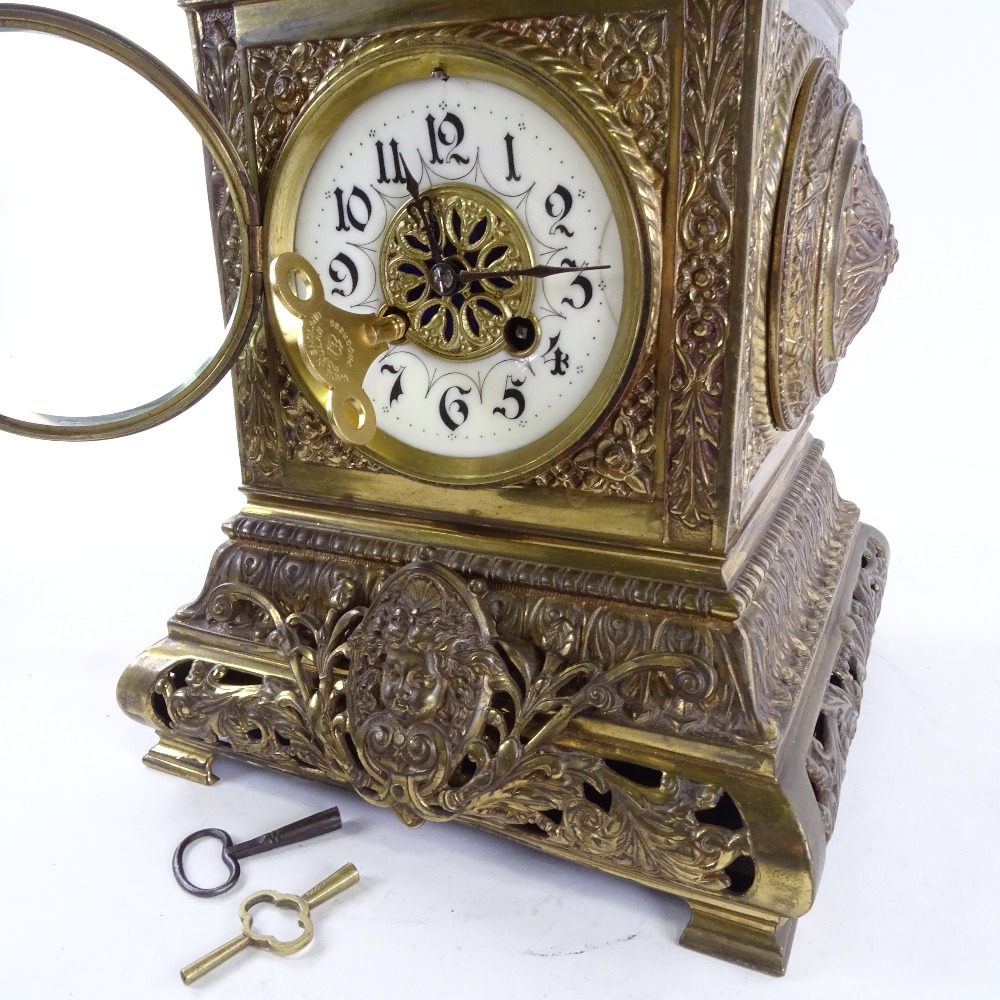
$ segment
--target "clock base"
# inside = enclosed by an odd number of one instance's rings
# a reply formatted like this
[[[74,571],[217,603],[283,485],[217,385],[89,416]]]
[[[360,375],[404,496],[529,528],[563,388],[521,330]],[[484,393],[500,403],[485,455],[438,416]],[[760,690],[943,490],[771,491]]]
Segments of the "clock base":
[[[812,906],[860,706],[866,661],[885,580],[887,549],[883,537],[858,521],[856,508],[840,500],[818,446],[809,451],[742,573],[725,594],[657,581],[622,581],[609,574],[509,563],[493,553],[419,546],[271,515],[243,514],[228,525],[230,540],[215,557],[203,595],[171,619],[169,636],[143,653],[125,672],[118,687],[123,710],[159,731],[160,741],[144,760],[158,769],[208,784],[214,755],[230,756],[355,790],[369,801],[391,808],[406,825],[454,818],[558,855],[685,898],[692,910],[683,945],[777,975],[786,967],[796,918]]]

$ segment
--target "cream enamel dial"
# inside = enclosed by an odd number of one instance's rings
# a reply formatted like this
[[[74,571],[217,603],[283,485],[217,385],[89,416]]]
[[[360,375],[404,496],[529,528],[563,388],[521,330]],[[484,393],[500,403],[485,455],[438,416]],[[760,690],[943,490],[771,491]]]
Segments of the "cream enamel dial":
[[[359,375],[379,429],[367,447],[381,461],[410,475],[448,483],[508,480],[570,446],[601,415],[622,379],[637,340],[633,289],[641,283],[632,215],[615,165],[592,128],[581,124],[542,88],[508,85],[501,70],[469,58],[443,60],[428,72],[390,73],[387,86],[370,79],[350,108],[324,93],[314,106],[307,169],[289,141],[283,169],[297,179],[292,223],[285,226],[292,250],[312,265],[328,303],[351,314],[401,316],[407,330]]]

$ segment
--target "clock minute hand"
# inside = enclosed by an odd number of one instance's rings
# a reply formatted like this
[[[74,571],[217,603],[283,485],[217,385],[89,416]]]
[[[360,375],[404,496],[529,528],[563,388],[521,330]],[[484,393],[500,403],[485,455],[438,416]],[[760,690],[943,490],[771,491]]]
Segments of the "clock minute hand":
[[[457,277],[460,282],[464,283],[498,277],[523,277],[544,278],[561,274],[610,269],[610,265],[599,265],[563,267],[539,265],[527,268],[500,270],[489,270],[475,271],[465,270],[459,271]]]

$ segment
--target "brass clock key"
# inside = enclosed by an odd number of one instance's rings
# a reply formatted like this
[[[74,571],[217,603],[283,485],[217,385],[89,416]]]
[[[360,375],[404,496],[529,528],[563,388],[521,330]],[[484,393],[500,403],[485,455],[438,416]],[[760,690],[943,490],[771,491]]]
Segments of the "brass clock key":
[[[311,916],[312,909],[359,882],[359,871],[349,862],[301,896],[262,890],[248,896],[240,903],[241,934],[180,971],[183,983],[190,985],[232,957],[251,946],[264,948],[284,957],[300,952],[313,940],[314,932]],[[251,911],[254,906],[266,902],[278,907],[296,911],[301,933],[290,941],[282,941],[254,930]]]
[[[326,400],[327,417],[337,434],[350,444],[363,445],[370,443],[376,431],[376,419],[373,405],[362,385],[365,374],[375,358],[384,352],[386,345],[402,338],[406,331],[406,319],[396,314],[378,316],[352,313],[338,308],[326,301],[320,280],[313,267],[302,256],[286,251],[271,262],[270,278],[273,289],[283,305],[303,323],[298,343],[301,356],[311,375],[329,390]],[[298,279],[306,286],[305,296],[298,294]]]

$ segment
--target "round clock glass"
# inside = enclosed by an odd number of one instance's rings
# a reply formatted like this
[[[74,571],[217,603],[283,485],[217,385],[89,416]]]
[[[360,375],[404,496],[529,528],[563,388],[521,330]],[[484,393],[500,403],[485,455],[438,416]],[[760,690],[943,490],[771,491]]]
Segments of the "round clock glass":
[[[628,170],[597,113],[592,113],[580,93],[566,93],[538,71],[498,53],[418,47],[415,51],[363,58],[344,70],[303,114],[277,165],[268,222],[270,257],[295,253],[327,302],[351,316],[378,316],[396,327],[353,375],[359,409],[371,415],[366,433],[356,440],[389,467],[426,480],[464,483],[498,482],[526,475],[567,448],[601,417],[625,379],[635,350],[645,304],[645,248]],[[288,295],[279,293],[276,309],[290,364],[321,406],[330,392],[295,320],[280,304]]]

